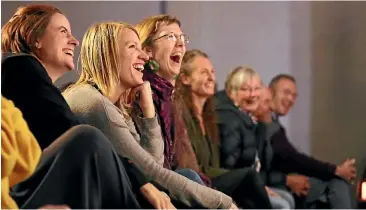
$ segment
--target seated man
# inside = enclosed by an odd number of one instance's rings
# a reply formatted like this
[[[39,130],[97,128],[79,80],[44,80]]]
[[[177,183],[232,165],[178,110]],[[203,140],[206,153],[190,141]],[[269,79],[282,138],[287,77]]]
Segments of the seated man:
[[[301,175],[287,175],[287,187],[299,196],[304,203],[305,207],[313,207],[319,201],[328,203],[330,208],[342,208],[347,209],[352,208],[349,185],[347,182],[351,181],[356,177],[355,159],[347,160],[338,166],[330,163],[323,162],[314,158],[299,152],[289,141],[284,127],[281,126],[280,130],[272,136],[271,141],[274,154],[273,163],[273,167],[278,170],[287,173],[297,173]],[[290,75],[280,74],[273,78],[269,86],[273,96],[272,110],[274,113],[274,120],[280,124],[278,120],[278,116],[285,116],[293,106],[297,96],[296,81],[294,77]]]

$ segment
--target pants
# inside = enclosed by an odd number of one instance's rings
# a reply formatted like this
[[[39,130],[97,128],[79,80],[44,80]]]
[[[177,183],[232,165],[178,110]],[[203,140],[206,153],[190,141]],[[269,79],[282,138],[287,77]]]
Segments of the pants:
[[[235,202],[237,203],[239,208],[271,209],[272,207],[269,198],[265,189],[265,185],[262,180],[259,174],[251,168],[242,168],[240,169],[236,169],[226,173],[218,177],[211,179],[213,188],[214,188],[232,197]]]
[[[338,209],[352,209],[352,204],[350,190],[350,185],[346,181],[342,179],[336,178],[326,181],[321,180],[314,177],[310,177],[310,189],[307,196],[302,199],[304,208],[316,208],[318,203],[328,204],[327,208]]]
[[[62,135],[43,152],[40,162],[32,176],[14,187],[11,194],[13,198],[21,208],[36,209],[47,204],[65,204],[74,209],[105,209],[128,208],[130,209],[141,208],[131,188],[131,184],[124,167],[112,146],[110,142],[100,131],[93,127],[85,125],[81,125],[72,128]]]
[[[175,171],[177,173],[189,179],[202,185],[205,185],[201,178],[200,178],[199,174],[194,171],[194,170],[186,168],[182,169],[179,169]]]
[[[269,197],[273,208],[276,209],[295,209],[295,202],[294,198],[290,192],[277,188],[272,188],[271,186],[271,190],[275,192],[281,196],[279,197],[275,197],[271,196]]]

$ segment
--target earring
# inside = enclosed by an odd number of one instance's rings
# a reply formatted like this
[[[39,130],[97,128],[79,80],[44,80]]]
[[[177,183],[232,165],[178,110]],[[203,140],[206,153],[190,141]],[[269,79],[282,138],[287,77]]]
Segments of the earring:
[[[160,66],[157,62],[158,61],[156,61],[151,58],[145,63],[144,67],[147,68],[151,69],[151,71],[153,71],[155,73],[159,70]]]

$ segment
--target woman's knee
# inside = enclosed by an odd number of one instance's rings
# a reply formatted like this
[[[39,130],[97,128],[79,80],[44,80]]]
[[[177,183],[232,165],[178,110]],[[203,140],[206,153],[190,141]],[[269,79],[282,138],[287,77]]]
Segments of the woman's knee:
[[[81,153],[90,152],[90,151],[94,151],[99,148],[110,147],[110,143],[105,135],[98,129],[92,126],[88,125],[77,125],[79,126],[75,126],[69,130],[66,134],[66,138],[68,139],[68,147],[71,148],[80,150]]]
[[[281,197],[274,196],[270,196],[270,202],[273,208],[276,209],[292,209],[290,203],[283,198]]]

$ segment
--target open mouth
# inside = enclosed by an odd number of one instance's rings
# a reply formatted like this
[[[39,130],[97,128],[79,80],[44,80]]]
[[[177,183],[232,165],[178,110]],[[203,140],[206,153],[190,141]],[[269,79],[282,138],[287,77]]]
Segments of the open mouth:
[[[143,72],[144,68],[143,64],[133,64],[133,68],[138,71],[141,72]]]
[[[64,50],[64,52],[65,54],[70,56],[73,57],[74,56],[74,52],[71,50]]]
[[[177,53],[173,53],[170,57],[170,59],[174,62],[179,64],[181,62],[182,54],[181,52],[175,52]]]

